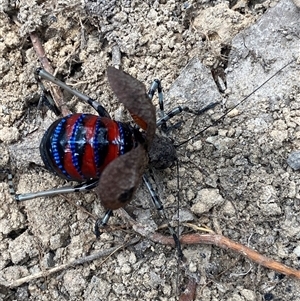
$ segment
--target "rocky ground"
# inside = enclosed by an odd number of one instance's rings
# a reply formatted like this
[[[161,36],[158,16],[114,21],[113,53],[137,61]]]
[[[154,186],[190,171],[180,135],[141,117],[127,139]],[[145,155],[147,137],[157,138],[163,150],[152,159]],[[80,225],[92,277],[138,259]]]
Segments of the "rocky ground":
[[[180,191],[180,221],[208,227],[271,258],[297,269],[300,263],[299,173],[287,164],[287,157],[299,149],[300,101],[299,64],[300,35],[299,20],[300,9],[291,0],[273,1],[147,1],[45,2],[25,1],[1,3],[0,26],[1,71],[0,132],[1,203],[0,216],[0,300],[177,300],[189,277],[194,277],[198,282],[195,300],[300,300],[300,282],[258,265],[236,253],[215,246],[199,245],[183,245],[187,269],[179,268],[175,248],[157,244],[145,237],[141,237],[130,227],[103,234],[100,240],[96,240],[93,233],[94,217],[103,215],[104,211],[94,192],[31,200],[18,204],[9,193],[6,169],[13,170],[15,190],[19,193],[37,191],[65,185],[64,181],[51,174],[43,167],[38,150],[39,142],[44,131],[56,117],[46,108],[38,108],[40,92],[34,78],[33,72],[40,64],[29,37],[30,31],[37,34],[57,75],[71,86],[98,100],[116,119],[120,119],[122,109],[109,87],[105,73],[107,66],[118,63],[114,50],[119,48],[121,55],[121,68],[149,86],[154,78],[161,78],[165,92],[167,110],[180,103],[198,110],[212,102],[220,103],[200,117],[184,113],[172,123],[181,122],[181,127],[170,132],[176,145],[196,134],[201,133],[178,148]],[[172,167],[164,171],[155,171],[156,185],[170,221],[176,218],[178,186],[176,168]],[[142,225],[156,227],[160,223],[145,187],[141,185],[134,200],[127,209]],[[124,245],[135,238],[139,240],[109,255],[77,266],[62,266],[76,259]],[[92,112],[91,108],[65,93],[65,102],[72,112]],[[274,74],[274,78],[234,109],[248,95]],[[43,276],[24,283],[16,280],[41,272]],[[110,225],[127,225],[117,214],[110,221]],[[228,115],[207,130],[201,131],[222,116],[229,109],[233,109]],[[62,269],[48,276],[46,271],[55,267]],[[182,234],[192,231],[181,224],[180,230]],[[291,61],[290,65],[277,74],[278,70]],[[168,235],[167,230],[160,230],[162,234]]]

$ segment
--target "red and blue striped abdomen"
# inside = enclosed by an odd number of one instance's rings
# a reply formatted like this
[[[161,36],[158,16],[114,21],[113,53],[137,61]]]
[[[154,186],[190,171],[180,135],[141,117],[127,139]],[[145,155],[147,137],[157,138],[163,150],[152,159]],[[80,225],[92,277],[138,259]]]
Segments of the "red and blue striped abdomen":
[[[136,145],[134,131],[129,125],[115,121],[109,118],[88,114],[73,114],[56,120],[49,128],[44,135],[40,145],[40,152],[44,163],[48,169],[66,180],[82,181],[99,178],[102,171],[109,163],[119,156],[131,150]]]

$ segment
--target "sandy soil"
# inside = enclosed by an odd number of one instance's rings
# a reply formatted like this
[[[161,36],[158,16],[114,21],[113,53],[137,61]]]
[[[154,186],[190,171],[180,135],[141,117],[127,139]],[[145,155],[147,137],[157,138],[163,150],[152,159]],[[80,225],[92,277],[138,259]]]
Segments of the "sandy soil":
[[[227,82],[227,90],[220,93],[215,85],[221,104],[200,117],[184,114],[173,122],[182,121],[182,127],[172,132],[175,144],[200,131],[258,86],[250,75],[240,75],[239,89],[232,88],[238,79],[232,80],[229,74],[237,63],[232,58],[228,68],[234,38],[267,14],[280,1],[120,1],[74,2],[33,1],[2,2],[0,18],[0,70],[1,74],[0,129],[1,206],[0,213],[0,299],[6,300],[177,300],[180,293],[176,288],[179,277],[179,291],[184,290],[188,276],[193,276],[198,282],[195,300],[300,300],[300,282],[262,267],[233,252],[216,247],[203,245],[183,246],[187,270],[178,269],[176,253],[173,247],[156,244],[136,234],[129,225],[126,229],[103,234],[100,240],[95,240],[93,232],[94,219],[85,210],[95,216],[100,216],[105,212],[94,193],[77,194],[31,200],[18,204],[10,194],[5,169],[13,170],[15,190],[20,193],[49,189],[67,184],[43,168],[37,147],[43,133],[55,117],[47,108],[37,109],[40,93],[32,72],[40,65],[29,37],[29,32],[36,31],[58,76],[73,87],[98,100],[116,119],[120,118],[121,107],[109,87],[105,74],[106,67],[112,64],[114,46],[121,50],[121,68],[149,86],[154,78],[160,78],[167,95],[167,108],[174,107],[171,90],[181,84],[176,79],[189,62],[194,58]],[[299,149],[299,75],[299,64],[293,63],[291,77],[286,69],[272,87],[260,89],[269,93],[255,100],[248,99],[229,116],[178,149],[180,189],[180,206],[181,220],[208,227],[291,267],[298,268],[300,255],[299,194],[300,175],[288,166],[286,159],[292,151]],[[84,264],[66,268],[50,276],[38,278],[10,289],[4,286],[23,277],[61,266],[81,257],[124,244],[138,236],[139,241],[116,252],[105,260],[101,258]],[[156,184],[170,221],[175,218],[177,206],[177,186],[176,167],[155,173]],[[159,220],[145,188],[142,185],[128,209],[136,219],[147,226],[157,227]],[[65,93],[65,101],[72,112],[93,112],[88,106]],[[280,69],[265,61],[264,72],[271,65],[271,71],[262,79],[258,72],[254,77],[261,83]],[[299,44],[299,31],[295,33],[287,24],[286,30],[291,38]],[[117,214],[109,222],[113,225],[125,225]],[[208,90],[203,96],[209,104],[212,100]],[[281,88],[286,79],[290,84],[287,89]],[[183,98],[183,102],[191,106],[191,99]],[[179,230],[184,233],[191,230],[181,226]],[[225,86],[224,81],[218,80],[220,87]]]

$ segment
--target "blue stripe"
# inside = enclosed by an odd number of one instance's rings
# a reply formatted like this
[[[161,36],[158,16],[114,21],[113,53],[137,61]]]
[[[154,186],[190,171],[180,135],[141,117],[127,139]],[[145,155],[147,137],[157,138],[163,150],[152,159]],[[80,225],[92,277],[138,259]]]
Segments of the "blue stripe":
[[[95,126],[95,130],[93,139],[93,143],[94,157],[94,163],[97,168],[97,177],[100,177],[100,173],[98,169],[99,168],[100,160],[100,152],[98,150],[99,146],[100,148],[100,143],[98,139],[99,131],[101,127],[101,122],[99,118],[98,118]]]
[[[64,125],[66,122],[66,118],[63,118],[58,124],[55,129],[53,133],[53,136],[51,140],[51,149],[52,155],[54,159],[55,163],[63,174],[68,178],[70,178],[70,177],[66,171],[63,166],[63,163],[59,154],[59,137],[61,134],[62,130],[64,130]]]
[[[119,143],[119,151],[120,155],[123,155],[125,152],[125,147],[124,142],[125,144],[124,138],[124,134],[123,127],[121,122],[117,122],[119,133],[120,138]]]

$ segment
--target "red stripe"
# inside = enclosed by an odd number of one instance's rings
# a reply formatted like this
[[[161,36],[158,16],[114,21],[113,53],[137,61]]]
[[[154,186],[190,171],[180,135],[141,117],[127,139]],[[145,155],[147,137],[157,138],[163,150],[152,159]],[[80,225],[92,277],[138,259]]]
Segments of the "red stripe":
[[[86,141],[84,153],[82,156],[82,162],[81,171],[83,175],[87,178],[97,178],[97,168],[95,162],[95,155],[93,145],[93,141],[95,138],[95,133],[96,125],[98,117],[94,115],[90,115],[84,119],[84,124],[86,132]]]
[[[104,162],[103,166],[99,169],[101,173],[108,164],[119,156],[119,145],[120,137],[118,125],[114,120],[107,118],[104,117],[100,119],[103,122],[106,127],[108,131],[107,138],[109,143],[107,155]]]

